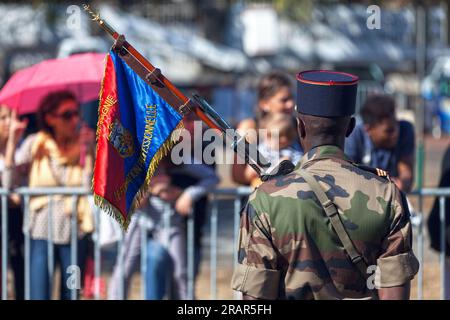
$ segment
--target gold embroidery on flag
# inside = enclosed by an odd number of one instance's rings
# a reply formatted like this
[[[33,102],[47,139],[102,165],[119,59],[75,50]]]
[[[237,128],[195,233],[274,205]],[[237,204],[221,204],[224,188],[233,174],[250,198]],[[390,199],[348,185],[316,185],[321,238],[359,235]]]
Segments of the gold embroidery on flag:
[[[104,103],[100,106],[98,124],[96,133],[98,138],[100,131],[102,128],[106,117],[112,115],[109,115],[110,111],[111,108],[117,104],[117,99],[110,95],[109,94],[106,98]]]
[[[133,138],[131,134],[122,124],[118,119],[115,119],[113,123],[109,125],[110,131],[107,139],[113,146],[117,151],[122,158],[126,158],[132,156],[134,153],[134,148],[135,150]]]

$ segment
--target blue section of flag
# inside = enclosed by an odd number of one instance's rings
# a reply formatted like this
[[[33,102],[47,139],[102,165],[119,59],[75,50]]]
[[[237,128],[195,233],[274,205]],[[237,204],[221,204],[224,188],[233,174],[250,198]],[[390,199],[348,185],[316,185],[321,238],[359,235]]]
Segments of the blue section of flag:
[[[145,181],[151,162],[158,151],[170,137],[171,134],[183,118],[129,67],[112,49],[110,55],[114,64],[118,91],[118,100],[120,112],[120,121],[124,128],[130,132],[133,138],[135,147],[133,155],[124,158],[125,175],[124,180],[138,166],[139,158],[143,159],[143,147],[148,146],[149,137],[152,138],[146,153],[144,170],[132,179],[128,185],[126,192],[126,210],[129,212],[136,195],[143,185]],[[152,127],[151,134],[147,130]]]

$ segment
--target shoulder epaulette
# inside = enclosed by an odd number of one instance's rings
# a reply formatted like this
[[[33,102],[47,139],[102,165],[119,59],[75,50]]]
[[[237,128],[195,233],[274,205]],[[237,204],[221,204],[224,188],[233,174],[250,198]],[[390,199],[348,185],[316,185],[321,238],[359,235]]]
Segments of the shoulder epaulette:
[[[389,175],[387,171],[381,169],[368,166],[360,164],[356,164],[354,165],[363,170],[368,171],[380,177],[385,177],[383,178],[389,179]]]

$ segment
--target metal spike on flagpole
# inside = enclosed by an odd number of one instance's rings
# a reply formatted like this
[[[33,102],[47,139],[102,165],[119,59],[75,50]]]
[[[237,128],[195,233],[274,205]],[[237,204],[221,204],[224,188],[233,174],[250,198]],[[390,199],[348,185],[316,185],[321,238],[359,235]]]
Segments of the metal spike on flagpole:
[[[101,18],[99,14],[91,10],[90,5],[84,4],[83,5],[83,9],[91,16],[92,20],[97,22],[99,25],[101,27],[112,36],[116,39],[119,35],[118,34],[106,21]]]

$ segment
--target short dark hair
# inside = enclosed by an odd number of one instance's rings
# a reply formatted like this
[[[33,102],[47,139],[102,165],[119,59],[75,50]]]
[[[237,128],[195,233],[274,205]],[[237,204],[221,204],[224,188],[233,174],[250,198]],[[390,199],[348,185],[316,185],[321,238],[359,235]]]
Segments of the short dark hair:
[[[381,123],[385,119],[391,119],[393,116],[395,119],[395,100],[391,97],[387,95],[373,95],[368,97],[363,106],[360,113],[364,124],[371,126]]]
[[[347,128],[351,118],[350,116],[338,117],[322,117],[309,115],[298,113],[298,117],[303,120],[308,133],[314,136],[319,138],[324,139],[331,137],[335,137],[341,135],[345,135]]]
[[[71,91],[64,90],[52,92],[45,96],[40,102],[37,114],[37,119],[40,130],[44,131],[52,135],[54,134],[53,130],[47,123],[45,119],[47,115],[56,111],[61,103],[68,100],[72,100],[77,101],[75,95]]]

